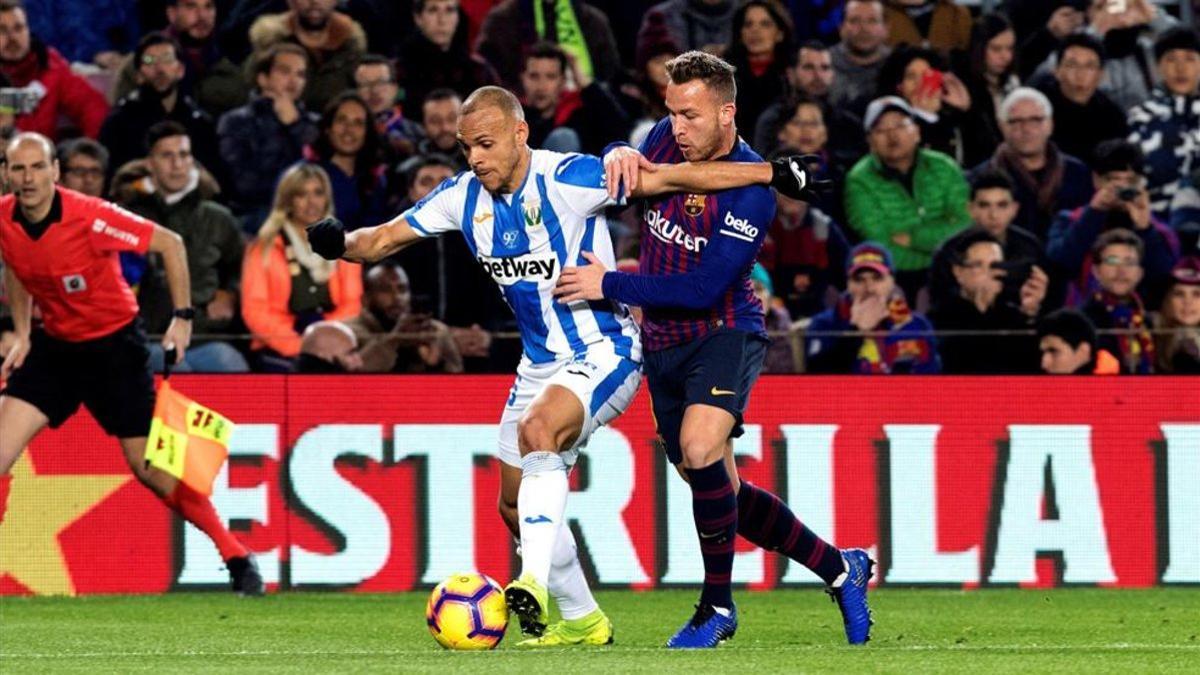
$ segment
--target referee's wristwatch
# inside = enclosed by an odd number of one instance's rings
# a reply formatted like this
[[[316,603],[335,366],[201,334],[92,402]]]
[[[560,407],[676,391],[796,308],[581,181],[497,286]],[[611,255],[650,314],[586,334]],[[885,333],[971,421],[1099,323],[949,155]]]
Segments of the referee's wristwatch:
[[[172,315],[175,318],[191,321],[196,317],[196,310],[192,307],[186,307],[184,308],[177,308],[173,310]]]

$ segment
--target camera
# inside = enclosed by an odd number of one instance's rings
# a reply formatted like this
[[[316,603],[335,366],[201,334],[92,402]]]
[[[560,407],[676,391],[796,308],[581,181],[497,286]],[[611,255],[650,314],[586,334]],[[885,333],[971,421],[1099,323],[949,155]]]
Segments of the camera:
[[[1140,193],[1140,189],[1138,187],[1123,187],[1117,191],[1116,195],[1119,200],[1126,202],[1131,202],[1137,199]]]
[[[14,115],[30,114],[36,110],[46,92],[39,81],[33,85],[21,88],[13,87],[0,87],[0,112],[9,112]]]

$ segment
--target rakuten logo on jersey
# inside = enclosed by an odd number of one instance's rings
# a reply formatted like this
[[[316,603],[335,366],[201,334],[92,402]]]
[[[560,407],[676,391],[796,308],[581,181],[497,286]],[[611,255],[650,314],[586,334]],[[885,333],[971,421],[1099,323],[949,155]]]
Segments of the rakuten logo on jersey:
[[[552,256],[542,256],[527,255],[513,258],[497,258],[482,256],[478,256],[478,262],[499,284],[509,285],[522,281],[549,281],[555,277],[557,270],[557,259]]]
[[[645,220],[652,234],[660,240],[666,243],[681,246],[687,251],[700,252],[708,242],[707,238],[687,234],[682,227],[672,223],[662,215],[658,209],[651,209],[646,211]]]
[[[752,226],[747,219],[741,219],[734,217],[733,212],[726,212],[724,220],[724,225],[731,228],[737,232],[743,234],[752,240],[756,237],[759,231],[756,227]]]

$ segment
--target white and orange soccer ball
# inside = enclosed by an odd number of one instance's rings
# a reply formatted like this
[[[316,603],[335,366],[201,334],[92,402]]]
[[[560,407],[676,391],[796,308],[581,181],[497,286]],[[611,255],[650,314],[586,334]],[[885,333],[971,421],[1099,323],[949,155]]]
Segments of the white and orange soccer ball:
[[[504,636],[508,619],[508,610],[502,589],[496,582],[487,576],[475,573],[461,573],[452,575],[434,588],[427,603],[426,615],[428,628],[436,641],[444,648],[456,650],[483,650],[495,648]]]

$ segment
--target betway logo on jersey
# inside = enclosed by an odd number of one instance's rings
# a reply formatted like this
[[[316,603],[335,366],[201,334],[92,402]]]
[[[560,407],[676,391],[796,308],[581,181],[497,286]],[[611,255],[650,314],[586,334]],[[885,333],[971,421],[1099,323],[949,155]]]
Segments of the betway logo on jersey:
[[[525,255],[520,257],[508,258],[496,258],[484,256],[478,256],[478,262],[499,284],[508,285],[521,281],[548,281],[554,278],[557,268],[557,258],[551,255]]]
[[[94,232],[115,238],[128,244],[135,247],[139,246],[140,240],[138,236],[132,233],[114,227],[110,225],[102,219],[98,218],[93,221],[93,228]]]
[[[723,230],[719,231],[723,234],[747,241],[753,242],[759,232],[758,228],[751,225],[747,219],[740,219],[735,217],[732,212],[726,212],[724,220],[724,225],[734,231]]]
[[[682,246],[686,251],[700,252],[708,242],[707,238],[687,234],[684,229],[665,218],[659,210],[655,209],[646,210],[645,220],[652,234],[661,241],[678,246]]]

